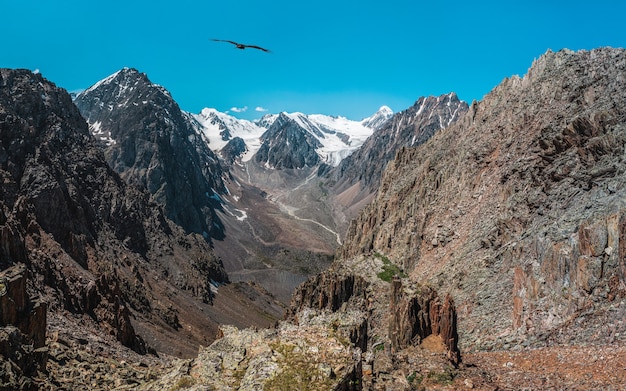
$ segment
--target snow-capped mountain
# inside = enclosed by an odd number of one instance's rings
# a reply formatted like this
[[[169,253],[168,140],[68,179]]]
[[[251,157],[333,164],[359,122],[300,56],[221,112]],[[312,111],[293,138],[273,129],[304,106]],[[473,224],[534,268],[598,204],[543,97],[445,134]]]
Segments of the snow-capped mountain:
[[[235,138],[241,138],[245,144],[247,152],[243,153],[242,160],[247,162],[252,156],[261,146],[260,137],[268,128],[247,120],[239,119],[211,108],[205,108],[198,114],[190,114],[201,126],[196,130],[201,133],[209,143],[209,147],[214,151],[221,151],[229,142]]]
[[[201,127],[182,111],[166,89],[151,82],[145,74],[131,68],[124,68],[94,85],[77,96],[74,102],[89,125],[91,133],[101,142],[109,165],[128,182],[148,190],[156,201],[163,206],[169,218],[190,232],[194,232],[213,237],[221,237],[218,219],[214,211],[216,194],[224,194],[226,190],[222,178],[223,172],[218,158],[208,145],[203,137],[198,137],[197,128]]]
[[[222,151],[230,141],[239,138],[245,143],[245,152],[241,157],[244,162],[261,152],[255,159],[268,167],[281,168],[301,168],[301,164],[308,165],[315,164],[319,162],[334,166],[361,146],[374,131],[393,115],[392,109],[384,105],[375,114],[360,121],[350,120],[346,118],[316,114],[308,115],[301,113],[292,113],[268,114],[253,122],[239,119],[211,108],[204,109],[198,114],[191,114],[202,127],[198,129],[208,141],[211,148],[215,151]],[[227,151],[240,150],[241,141],[237,140],[237,147],[230,146]],[[305,150],[315,155],[295,157],[298,153],[302,154]],[[292,160],[292,164],[282,162],[283,158]],[[296,146],[301,142],[305,142],[308,146]],[[301,135],[296,137],[296,132]]]

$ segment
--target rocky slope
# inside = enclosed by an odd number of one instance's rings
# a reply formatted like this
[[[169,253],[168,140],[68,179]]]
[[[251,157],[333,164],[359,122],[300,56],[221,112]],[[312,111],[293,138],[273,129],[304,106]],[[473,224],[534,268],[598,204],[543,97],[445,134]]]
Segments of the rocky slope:
[[[0,388],[7,389],[36,390],[38,385],[31,379],[39,372],[45,372],[48,357],[48,353],[45,345],[47,320],[46,304],[40,301],[39,297],[29,295],[27,291],[27,279],[28,273],[24,265],[20,264],[0,272],[0,359],[2,363],[0,371]]]
[[[103,360],[90,350],[100,342],[87,335],[83,348],[54,335],[49,339],[51,380],[43,380],[49,389],[80,388],[91,382],[91,388],[280,390],[294,388],[315,390],[512,389],[623,389],[626,385],[623,364],[626,354],[624,316],[626,312],[624,187],[626,132],[626,50],[605,48],[587,52],[549,52],[534,62],[526,76],[509,78],[478,103],[474,103],[464,117],[417,148],[402,148],[384,173],[378,194],[351,227],[339,257],[328,270],[310,278],[295,291],[286,319],[270,330],[222,328],[219,339],[202,348],[194,359],[141,362]],[[3,243],[2,249],[17,255],[28,248]],[[4,224],[3,237],[19,231],[19,225]]]
[[[604,48],[576,53],[569,51],[549,52],[537,59],[524,77],[506,79],[480,102],[473,104],[463,119],[436,135],[419,148],[403,148],[385,172],[376,200],[365,209],[350,228],[340,255],[345,259],[375,251],[385,254],[414,280],[426,282],[453,296],[458,308],[460,345],[464,350],[543,346],[553,343],[583,345],[625,341],[622,306],[618,303],[625,297],[625,219],[624,188],[626,131],[626,53],[623,49]]]
[[[127,182],[147,189],[156,201],[163,206],[167,217],[189,232],[199,233],[207,237],[223,237],[223,230],[214,210],[220,206],[219,195],[225,192],[222,169],[217,157],[209,147],[201,133],[196,133],[192,116],[182,112],[169,93],[162,87],[154,84],[143,74],[134,69],[124,68],[79,94],[74,102],[90,125],[91,132],[100,139],[105,149],[105,155],[109,164]]]
[[[241,326],[269,324],[282,309],[272,310],[274,303],[260,306],[267,309],[267,314],[250,302],[244,285],[239,293],[235,286],[220,287],[220,300],[215,300],[216,287],[229,280],[222,265],[215,257],[208,243],[199,235],[185,233],[180,227],[168,220],[159,206],[151,200],[149,194],[125,183],[108,165],[103,154],[69,95],[40,76],[27,71],[1,69],[0,74],[0,174],[3,184],[0,194],[0,270],[18,263],[26,264],[31,276],[29,287],[47,302],[53,318],[66,323],[61,329],[71,338],[88,333],[110,334],[122,344],[142,353],[154,350],[183,356],[195,354],[198,343],[208,343],[216,336],[218,323],[229,323]]]

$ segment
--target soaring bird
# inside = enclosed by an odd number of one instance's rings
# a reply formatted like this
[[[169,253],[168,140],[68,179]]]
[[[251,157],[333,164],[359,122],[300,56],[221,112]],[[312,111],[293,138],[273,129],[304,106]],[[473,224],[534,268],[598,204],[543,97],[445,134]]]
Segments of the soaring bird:
[[[251,48],[260,50],[266,52],[271,52],[270,50],[260,47],[261,46],[243,44],[236,42],[228,40],[214,39],[212,39],[212,41],[221,42],[225,42],[230,43],[236,46],[236,48],[243,50],[243,49],[247,48]]]

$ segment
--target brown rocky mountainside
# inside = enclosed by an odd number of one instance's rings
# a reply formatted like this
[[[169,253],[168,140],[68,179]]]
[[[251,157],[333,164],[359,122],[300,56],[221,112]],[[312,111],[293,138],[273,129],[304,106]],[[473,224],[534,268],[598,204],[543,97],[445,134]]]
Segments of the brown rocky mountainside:
[[[341,255],[345,259],[375,251],[384,254],[414,280],[425,282],[452,295],[457,303],[461,351],[555,345],[624,344],[626,338],[624,321],[626,286],[626,158],[626,50],[604,48],[575,53],[570,51],[549,52],[537,59],[524,77],[506,79],[480,102],[472,104],[464,119],[437,134],[420,148],[404,148],[386,171],[377,197],[350,227]]]
[[[221,327],[217,341],[199,348],[196,358],[145,362],[104,360],[96,354],[101,341],[86,337],[77,344],[66,341],[63,334],[49,337],[49,376],[44,382],[49,389],[90,389],[195,390],[455,390],[459,389],[504,390],[532,389],[615,390],[626,389],[626,324],[626,155],[626,49],[603,48],[590,51],[549,51],[534,62],[525,76],[506,79],[480,102],[474,102],[462,119],[437,133],[420,147],[401,149],[385,171],[376,197],[351,225],[338,256],[329,269],[308,279],[295,291],[286,318],[273,328],[261,330]],[[64,254],[67,244],[33,250],[26,244],[51,237],[32,220],[25,226],[23,215],[5,207],[1,250],[21,260],[41,278],[42,254]],[[6,189],[20,189],[12,180],[11,165],[4,159]],[[36,337],[20,327],[7,341]],[[22,77],[28,85],[44,82],[31,74]],[[170,303],[188,300],[179,293],[172,293]],[[19,147],[19,143],[3,143],[6,152]],[[127,276],[123,262],[114,276]],[[95,245],[89,254],[108,254]],[[48,321],[64,324],[56,312]],[[2,111],[0,121],[12,120]],[[20,202],[8,204],[19,211]],[[11,127],[0,127],[3,136]],[[94,270],[90,262],[84,273]]]
[[[2,182],[0,193],[0,270],[21,263],[30,271],[29,289],[40,296],[49,305],[49,331],[58,330],[72,339],[78,336],[95,334],[110,335],[122,344],[140,353],[152,350],[186,356],[195,354],[198,343],[207,343],[217,335],[217,324],[230,323],[242,326],[271,323],[276,313],[259,313],[248,301],[246,287],[220,286],[220,299],[215,299],[215,288],[229,280],[207,241],[197,234],[187,234],[178,226],[166,218],[162,210],[147,193],[127,184],[110,168],[69,95],[40,76],[27,71],[1,69],[0,74],[0,175]]]

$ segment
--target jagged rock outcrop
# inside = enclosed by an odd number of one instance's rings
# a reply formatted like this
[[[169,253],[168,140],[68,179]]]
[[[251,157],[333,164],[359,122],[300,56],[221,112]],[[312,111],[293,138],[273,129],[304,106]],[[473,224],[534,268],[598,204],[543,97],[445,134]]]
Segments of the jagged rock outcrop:
[[[217,157],[207,144],[201,133],[196,133],[191,116],[182,112],[167,90],[150,82],[146,75],[130,68],[124,68],[78,95],[74,102],[90,125],[91,132],[99,139],[104,148],[107,161],[124,180],[147,190],[164,209],[167,217],[188,231],[202,234],[208,239],[212,237],[219,238],[223,237],[223,230],[214,209],[220,207],[219,194],[226,193],[222,177],[223,173]]]
[[[546,53],[534,62],[525,76],[506,79],[480,102],[474,102],[463,119],[440,132],[419,148],[403,148],[385,172],[376,200],[364,210],[349,230],[341,252],[343,259],[372,251],[384,252],[416,281],[425,281],[453,295],[458,308],[460,347],[494,348],[516,344],[532,346],[545,344],[548,339],[565,343],[591,343],[609,338],[594,328],[604,321],[613,329],[618,326],[617,314],[606,310],[614,299],[624,297],[624,216],[626,212],[624,178],[626,167],[623,151],[626,145],[626,50],[602,48],[574,53],[567,50]]]
[[[21,264],[0,272],[0,363],[0,389],[5,390],[15,389],[24,390],[38,390],[38,385],[32,378],[36,376],[38,372],[45,372],[48,353],[45,343],[46,333],[46,304],[40,301],[38,297],[31,297],[28,293],[26,284],[28,273],[24,265]]]
[[[351,300],[360,302],[355,306],[364,308],[365,304],[366,290],[367,285],[365,280],[359,276],[351,275],[342,275],[329,271],[311,277],[297,288],[292,297],[289,314],[293,315],[305,308],[311,308],[319,310],[327,309],[331,311],[336,311],[345,303]]]
[[[128,347],[145,352],[146,346],[133,327],[136,322],[164,322],[168,311],[162,305],[170,299],[158,295],[162,290],[172,289],[187,293],[198,301],[211,302],[211,281],[225,282],[227,277],[220,262],[215,259],[207,242],[198,235],[186,235],[182,229],[167,219],[158,205],[151,201],[148,194],[128,185],[108,166],[100,149],[90,134],[87,125],[67,93],[41,77],[28,71],[1,69],[0,74],[0,176],[4,180],[0,197],[0,266],[4,269],[18,262],[26,264],[33,277],[32,287],[47,299],[51,310],[88,315],[100,329],[113,335]],[[174,301],[170,312],[179,311],[178,303]]]
[[[296,290],[285,320],[303,327],[324,325],[333,329],[336,334],[364,352],[361,357],[363,370],[361,380],[367,389],[383,389],[387,387],[406,388],[395,382],[398,373],[415,371],[415,367],[404,362],[406,356],[438,355],[434,367],[439,365],[458,366],[461,361],[458,339],[456,309],[453,299],[448,295],[442,301],[432,287],[412,282],[398,268],[391,265],[388,259],[380,254],[370,254],[334,263],[329,270],[311,277]]]
[[[389,327],[389,337],[393,350],[400,350],[414,344],[418,344],[429,336],[439,336],[446,347],[449,359],[454,365],[458,365],[461,359],[458,347],[458,337],[456,319],[456,310],[452,299],[448,294],[442,304],[436,292],[430,287],[404,287],[401,279],[396,276],[392,282],[391,301],[389,307],[390,316]]]

